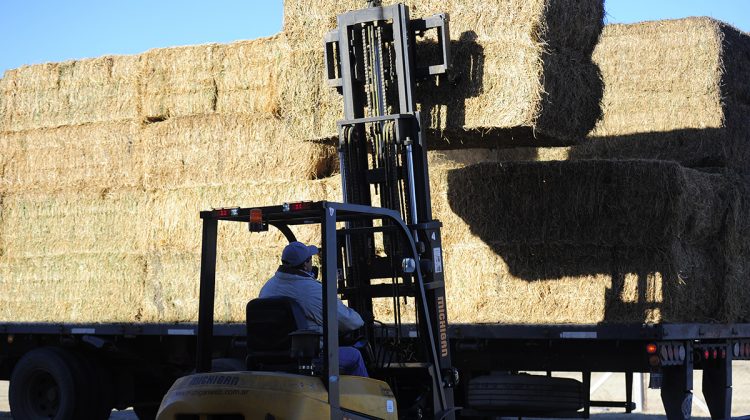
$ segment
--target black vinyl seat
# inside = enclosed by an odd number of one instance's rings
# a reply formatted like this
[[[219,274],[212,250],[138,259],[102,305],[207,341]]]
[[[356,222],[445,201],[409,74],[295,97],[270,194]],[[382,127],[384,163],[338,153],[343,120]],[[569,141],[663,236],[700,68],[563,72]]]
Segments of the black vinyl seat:
[[[296,372],[302,364],[306,361],[308,365],[310,360],[318,356],[320,332],[307,329],[307,321],[300,305],[294,299],[287,297],[271,297],[251,300],[246,307],[247,359],[247,367],[251,370],[262,370]]]

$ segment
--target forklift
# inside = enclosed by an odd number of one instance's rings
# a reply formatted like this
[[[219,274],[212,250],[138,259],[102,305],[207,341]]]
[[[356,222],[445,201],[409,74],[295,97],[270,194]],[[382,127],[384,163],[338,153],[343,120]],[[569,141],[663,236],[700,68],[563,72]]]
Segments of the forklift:
[[[333,418],[337,419],[455,418],[454,392],[459,372],[451,365],[440,230],[442,223],[432,218],[425,130],[414,97],[415,80],[445,74],[450,68],[449,15],[439,14],[423,19],[411,19],[406,5],[382,6],[379,1],[370,1],[365,9],[347,12],[337,16],[338,28],[325,35],[326,83],[344,96],[344,119],[338,122],[340,167],[344,202],[291,202],[276,206],[220,208],[199,213],[203,223],[196,373],[178,379],[163,399],[157,418],[161,420]],[[289,242],[295,241],[294,227],[320,225],[320,259],[323,294],[323,333],[307,330],[299,306],[293,300],[280,298],[254,299],[247,304],[247,371],[212,372],[212,347],[218,222],[247,222],[250,233],[278,229]],[[368,367],[370,378],[340,375],[338,359],[339,337],[336,301],[338,295],[366,319],[357,341]],[[417,38],[434,29],[439,53],[431,55],[438,63],[416,65]],[[392,320],[386,323],[375,322],[372,316],[377,298],[391,306]],[[405,331],[402,317],[410,318],[418,327]]]

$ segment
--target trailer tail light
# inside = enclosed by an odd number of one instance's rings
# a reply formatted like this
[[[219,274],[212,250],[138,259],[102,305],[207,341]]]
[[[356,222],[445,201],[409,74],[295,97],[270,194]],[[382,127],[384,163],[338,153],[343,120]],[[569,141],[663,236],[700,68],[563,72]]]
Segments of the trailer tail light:
[[[313,201],[301,201],[303,202],[298,202],[284,203],[282,207],[284,212],[293,212],[311,209],[313,205]]]
[[[727,352],[725,348],[722,348],[720,352],[720,358],[722,359],[726,359],[727,357]]]
[[[710,351],[707,349],[705,349],[703,353],[703,358],[704,360],[708,360],[710,356]]]
[[[237,216],[239,213],[239,207],[228,207],[226,208],[222,208],[214,209],[214,212],[220,217],[224,217]]]
[[[650,343],[646,345],[646,350],[647,354],[656,354],[657,350],[657,345],[652,343]]]

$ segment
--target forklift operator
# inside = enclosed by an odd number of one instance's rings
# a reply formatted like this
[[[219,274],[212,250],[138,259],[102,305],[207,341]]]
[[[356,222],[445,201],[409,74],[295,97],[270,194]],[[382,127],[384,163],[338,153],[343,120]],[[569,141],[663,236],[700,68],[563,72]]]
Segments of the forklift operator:
[[[312,245],[308,246],[300,242],[295,241],[288,244],[284,249],[281,256],[281,264],[273,277],[269,279],[260,291],[259,298],[267,298],[277,296],[291,297],[300,304],[307,320],[308,328],[322,332],[323,316],[323,291],[322,284],[316,280],[318,267],[312,268],[312,256],[318,254],[318,248]],[[355,347],[339,347],[339,366],[343,374],[362,376],[367,377],[368,375],[362,356]],[[342,333],[358,329],[363,326],[364,322],[361,316],[354,310],[344,305],[341,300],[337,298],[339,329]]]

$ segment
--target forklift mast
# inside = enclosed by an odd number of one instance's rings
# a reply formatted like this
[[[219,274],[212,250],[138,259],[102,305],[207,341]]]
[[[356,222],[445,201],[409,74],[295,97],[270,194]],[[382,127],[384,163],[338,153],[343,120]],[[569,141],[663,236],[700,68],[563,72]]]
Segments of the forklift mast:
[[[338,27],[325,36],[325,55],[327,84],[343,95],[344,119],[338,122],[338,149],[344,203],[384,207],[398,212],[409,227],[416,243],[426,294],[424,301],[402,266],[403,242],[391,239],[384,233],[381,245],[375,240],[373,232],[387,232],[390,226],[386,220],[383,226],[372,226],[372,222],[350,222],[346,227],[349,232],[360,230],[361,234],[347,236],[341,260],[340,290],[351,307],[363,314],[373,313],[373,298],[389,298],[393,303],[394,322],[400,337],[402,302],[407,298],[414,298],[421,339],[433,340],[439,356],[438,376],[446,380],[455,376],[451,363],[447,335],[447,319],[443,261],[440,229],[442,224],[432,218],[426,135],[414,94],[417,79],[425,79],[445,73],[450,69],[450,52],[449,19],[447,14],[439,14],[422,19],[410,19],[408,7],[402,4],[381,6],[379,1],[370,1],[368,8],[337,15]],[[416,63],[417,36],[430,35],[419,47],[429,48],[436,63]],[[374,339],[373,324],[365,325],[365,333],[370,340]]]

